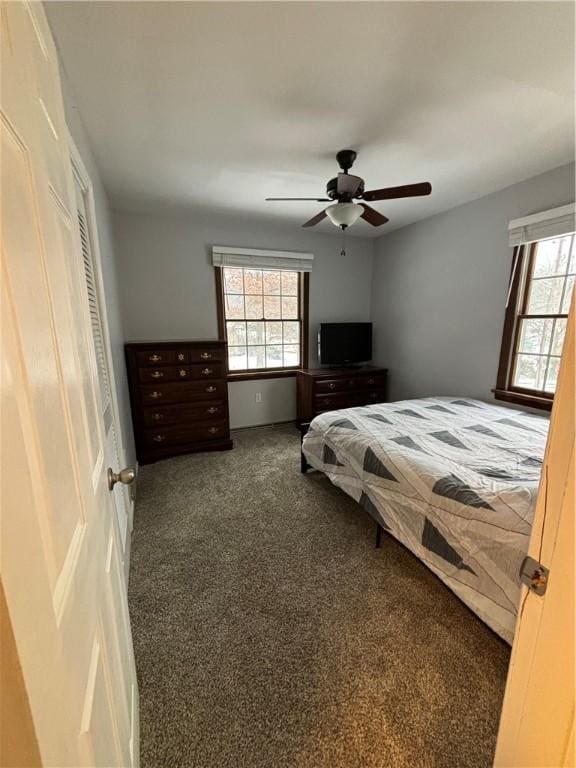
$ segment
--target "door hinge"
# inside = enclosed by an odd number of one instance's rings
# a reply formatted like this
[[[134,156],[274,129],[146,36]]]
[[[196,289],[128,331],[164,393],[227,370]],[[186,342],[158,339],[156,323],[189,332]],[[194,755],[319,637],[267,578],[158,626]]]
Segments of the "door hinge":
[[[532,557],[526,556],[523,561],[520,570],[520,576],[521,582],[527,586],[534,593],[541,596],[545,594],[548,582],[549,573],[549,569],[544,566]]]

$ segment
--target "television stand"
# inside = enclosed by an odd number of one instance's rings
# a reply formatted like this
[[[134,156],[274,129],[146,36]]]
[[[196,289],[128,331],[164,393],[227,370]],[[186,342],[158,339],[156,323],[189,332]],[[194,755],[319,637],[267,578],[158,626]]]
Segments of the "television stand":
[[[359,368],[333,368],[300,369],[297,373],[297,418],[299,423],[310,422],[314,417],[323,412],[383,402],[387,401],[387,369],[374,366],[367,366]]]

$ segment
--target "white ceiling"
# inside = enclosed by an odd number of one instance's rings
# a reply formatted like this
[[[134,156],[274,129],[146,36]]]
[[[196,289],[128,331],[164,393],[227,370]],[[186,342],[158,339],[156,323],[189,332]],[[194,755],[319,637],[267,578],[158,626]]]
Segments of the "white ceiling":
[[[322,209],[320,203],[265,203],[265,196],[324,196],[326,181],[337,173],[336,150],[352,147],[360,153],[352,171],[365,179],[367,189],[429,180],[433,186],[432,197],[373,204],[392,221],[378,230],[361,221],[354,228],[354,234],[373,237],[569,162],[574,159],[574,5],[570,2],[495,2],[230,2],[48,2],[47,12],[106,186],[116,207],[149,210],[161,206],[220,210],[301,223]],[[332,232],[334,226],[325,220],[317,229]]]

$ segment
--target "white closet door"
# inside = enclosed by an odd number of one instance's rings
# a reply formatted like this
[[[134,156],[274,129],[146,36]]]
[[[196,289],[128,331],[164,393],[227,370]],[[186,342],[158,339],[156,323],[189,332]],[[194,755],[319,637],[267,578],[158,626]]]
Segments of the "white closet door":
[[[76,204],[55,47],[40,3],[6,2],[1,7],[2,89],[0,107],[2,166],[1,302],[2,358],[1,401],[2,427],[2,581],[42,759],[46,766],[138,766],[138,696],[115,506],[107,484],[105,405],[93,340],[86,278],[81,258]]]
[[[102,296],[94,245],[97,234],[94,230],[95,223],[88,212],[86,202],[88,191],[85,181],[82,177],[83,169],[73,168],[77,218],[80,250],[79,255],[83,266],[88,300],[88,306],[94,350],[97,366],[101,403],[101,417],[104,428],[107,466],[120,467],[123,461],[117,419],[117,411],[114,406],[111,383],[112,379],[109,351],[110,345],[105,324],[105,309],[102,305]],[[128,549],[128,539],[131,527],[131,519],[130,514],[131,504],[129,487],[121,483],[116,483],[112,494],[120,541],[120,548],[123,566],[127,565]]]

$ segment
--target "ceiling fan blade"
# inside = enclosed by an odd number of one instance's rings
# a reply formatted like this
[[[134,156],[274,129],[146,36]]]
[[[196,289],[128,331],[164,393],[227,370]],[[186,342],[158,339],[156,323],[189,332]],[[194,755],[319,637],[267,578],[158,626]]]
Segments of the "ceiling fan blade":
[[[307,201],[326,202],[330,202],[329,198],[282,198],[270,197],[265,199],[267,201]]]
[[[317,224],[324,219],[327,215],[324,209],[315,216],[306,222],[301,226],[306,227],[311,227]]]
[[[423,183],[419,183],[368,191],[364,192],[362,199],[368,201],[384,200],[429,195],[433,189],[428,181]]]
[[[381,214],[373,208],[365,204],[359,203],[364,210],[362,214],[361,213],[361,218],[365,220],[373,226],[380,226],[384,224],[390,220],[387,217]]]

